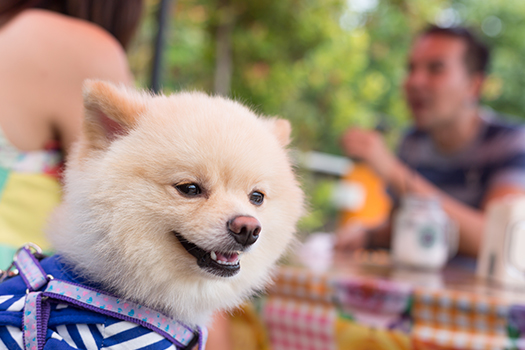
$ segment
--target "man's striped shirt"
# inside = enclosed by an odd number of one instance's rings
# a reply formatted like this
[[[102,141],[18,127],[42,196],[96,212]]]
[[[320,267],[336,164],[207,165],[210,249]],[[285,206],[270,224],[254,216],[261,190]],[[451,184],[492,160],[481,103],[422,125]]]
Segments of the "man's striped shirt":
[[[459,152],[451,154],[442,154],[435,146],[429,135],[423,131],[413,130],[409,131],[402,141],[398,153],[401,160],[443,191],[458,200],[474,208],[481,208],[483,199],[491,189],[497,186],[510,186],[525,189],[525,127],[504,123],[497,120],[493,114],[484,111],[481,118],[481,124],[479,132],[476,138]],[[407,179],[407,190],[410,191],[410,179]]]

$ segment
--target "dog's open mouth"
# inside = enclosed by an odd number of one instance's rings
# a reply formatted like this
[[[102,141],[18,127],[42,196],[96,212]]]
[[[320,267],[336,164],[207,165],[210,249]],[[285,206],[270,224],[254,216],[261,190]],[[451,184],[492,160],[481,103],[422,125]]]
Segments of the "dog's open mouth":
[[[199,247],[182,236],[180,233],[173,231],[173,232],[181,244],[186,250],[187,252],[196,257],[198,266],[211,273],[221,277],[232,277],[240,271],[240,262],[239,260],[240,252],[227,252],[207,251]]]

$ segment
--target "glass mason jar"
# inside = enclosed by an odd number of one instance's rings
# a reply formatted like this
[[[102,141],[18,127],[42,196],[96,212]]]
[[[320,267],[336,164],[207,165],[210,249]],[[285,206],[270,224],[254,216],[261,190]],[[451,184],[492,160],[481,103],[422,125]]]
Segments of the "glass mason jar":
[[[427,269],[441,269],[449,259],[457,253],[458,243],[458,234],[456,225],[443,210],[438,199],[434,197],[425,197],[411,194],[404,196],[401,202],[401,206],[395,214],[393,220],[391,248],[393,260],[397,264]]]

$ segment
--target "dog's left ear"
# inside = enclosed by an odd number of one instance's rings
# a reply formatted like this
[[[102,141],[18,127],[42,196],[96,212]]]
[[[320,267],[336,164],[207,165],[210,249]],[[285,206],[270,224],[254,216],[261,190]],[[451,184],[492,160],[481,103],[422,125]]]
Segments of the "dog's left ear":
[[[286,147],[291,141],[290,137],[291,133],[291,125],[289,121],[285,119],[276,118],[266,119],[269,124],[270,128],[273,133],[277,138],[281,146]]]
[[[134,91],[123,86],[118,87],[110,83],[96,80],[88,80],[84,82],[83,92],[85,113],[83,128],[83,132],[87,148],[94,150],[104,150],[115,138],[128,132],[134,127],[138,119],[146,108],[146,94]]]

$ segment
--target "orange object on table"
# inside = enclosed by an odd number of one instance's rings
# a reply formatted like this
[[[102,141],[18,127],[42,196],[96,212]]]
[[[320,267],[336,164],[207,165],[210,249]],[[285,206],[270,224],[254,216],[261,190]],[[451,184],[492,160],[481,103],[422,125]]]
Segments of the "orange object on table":
[[[353,221],[357,221],[364,226],[370,228],[376,227],[385,222],[389,215],[392,207],[391,199],[386,192],[386,187],[383,180],[365,163],[361,162],[356,162],[353,168],[343,177],[342,182],[343,186],[351,186],[355,188],[359,188],[362,192],[364,197],[358,205],[342,208],[340,215],[340,226],[343,226]]]

